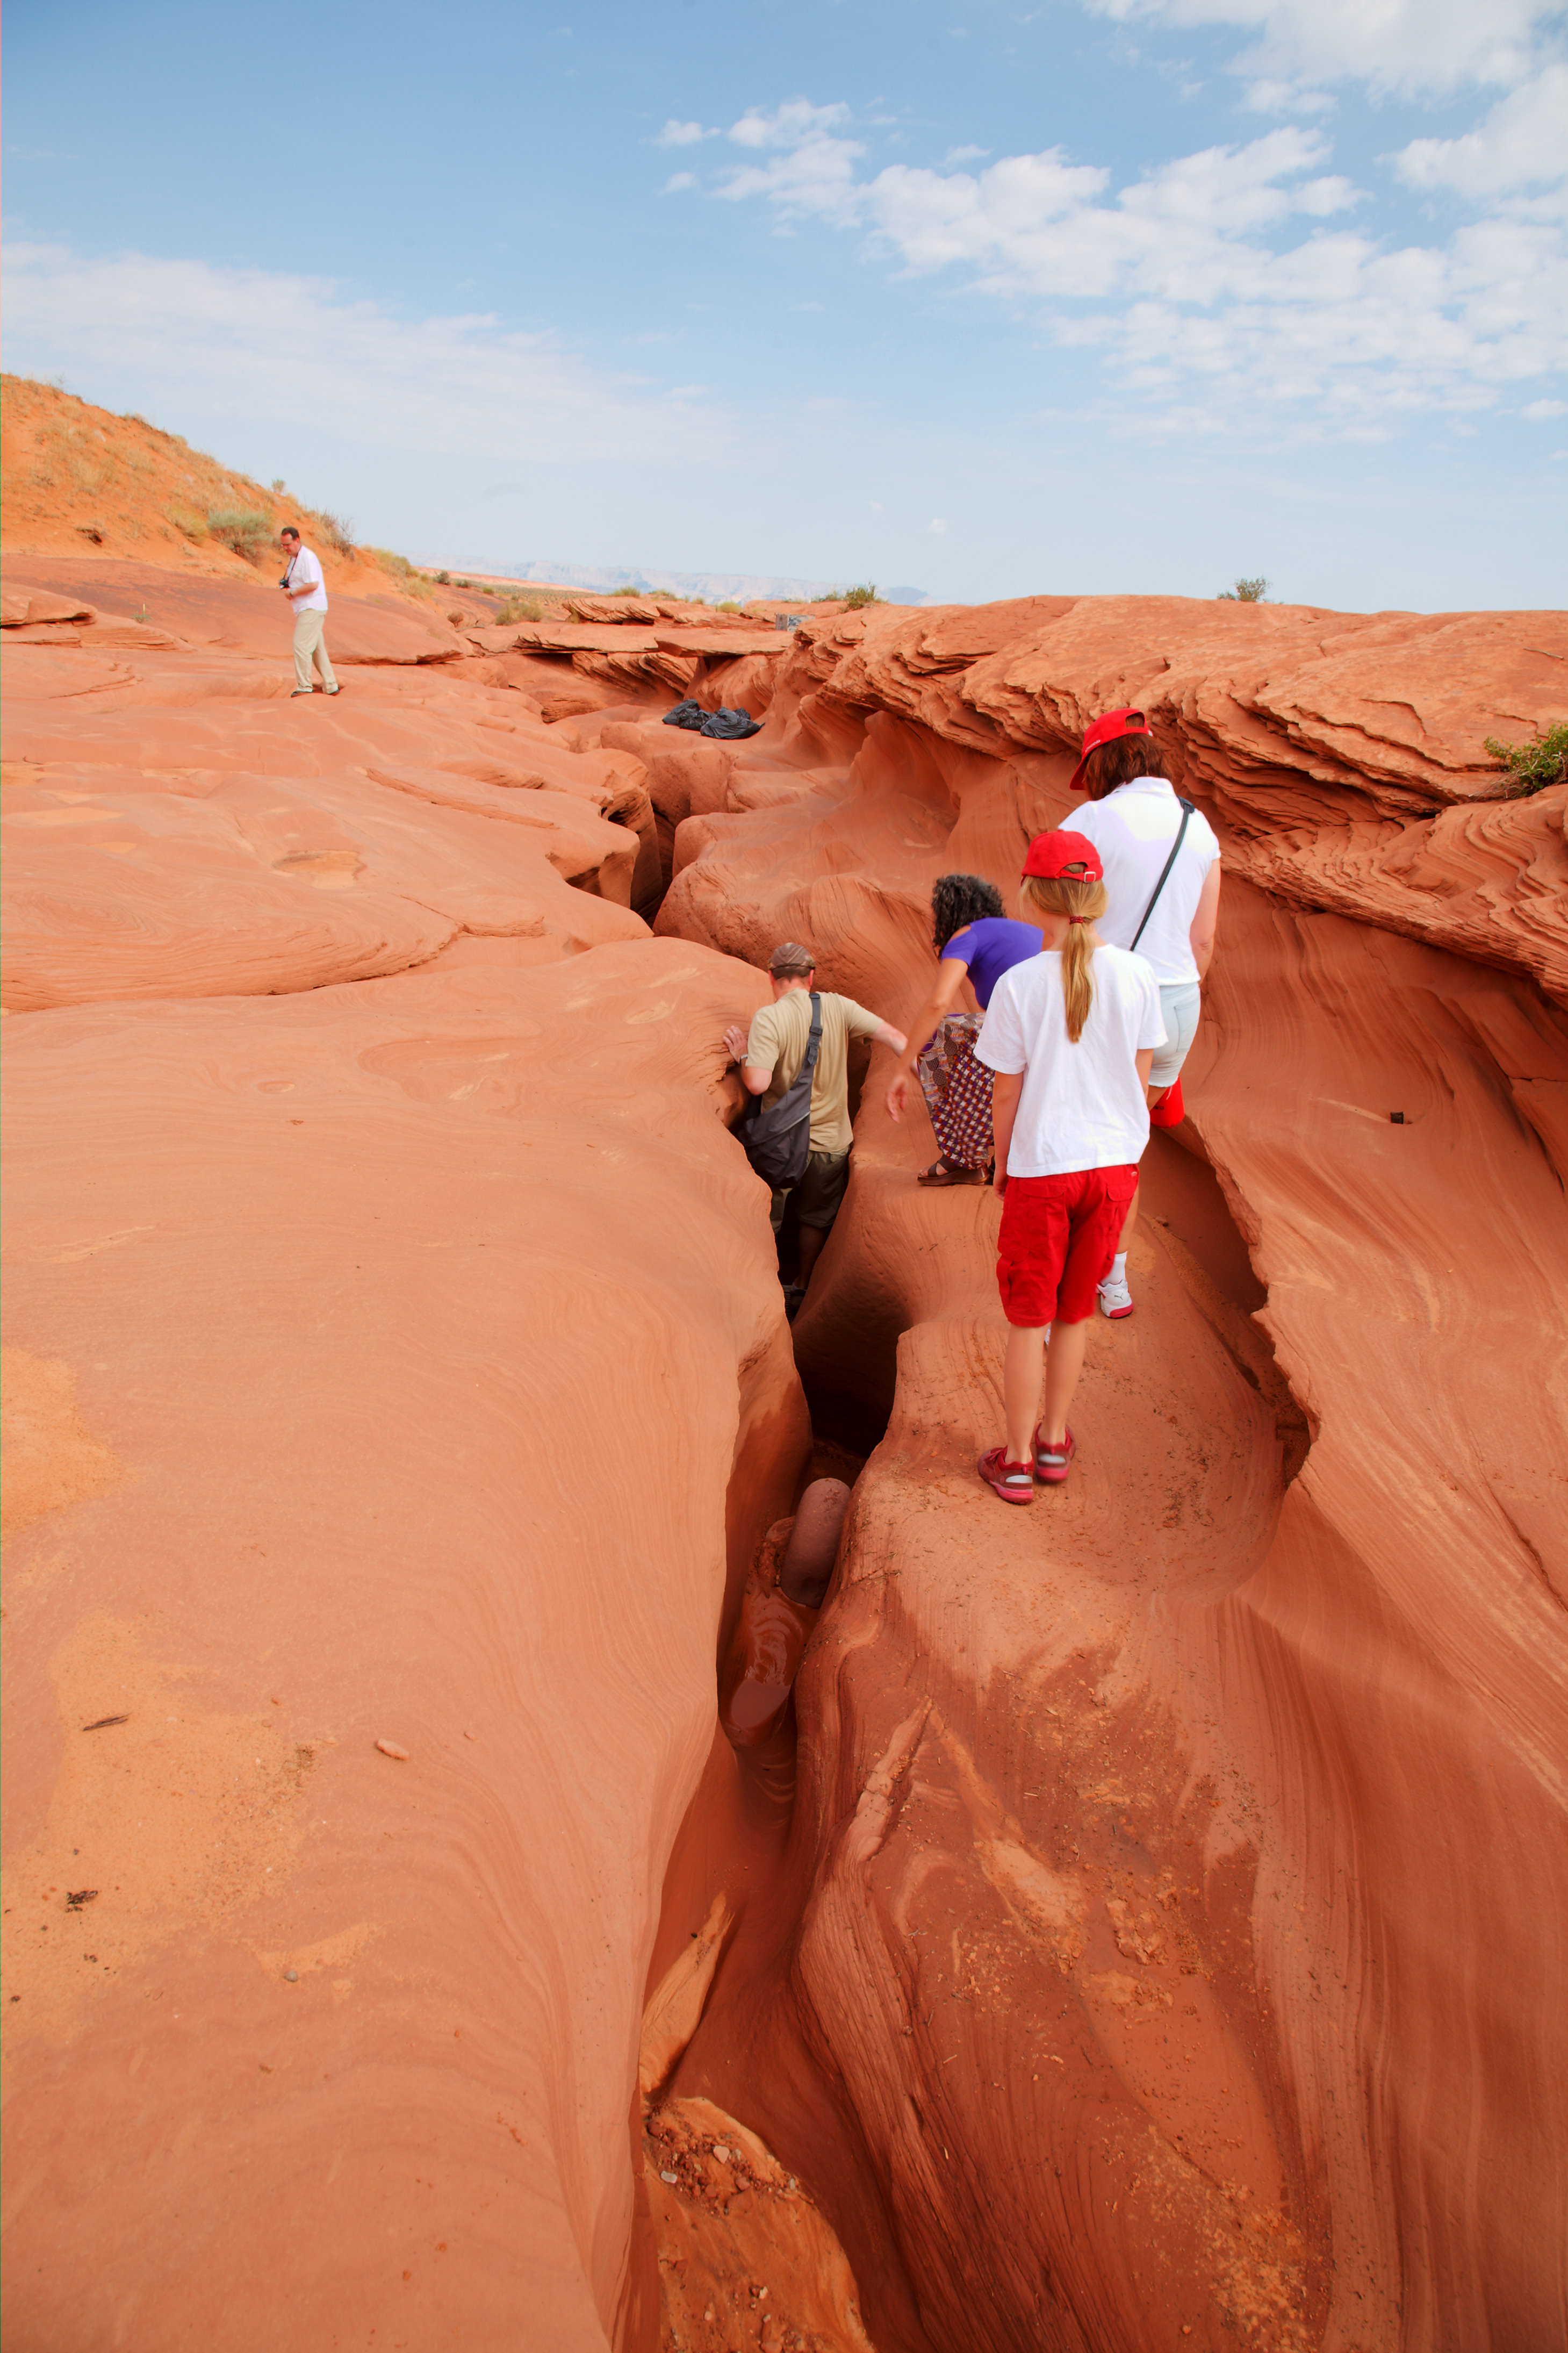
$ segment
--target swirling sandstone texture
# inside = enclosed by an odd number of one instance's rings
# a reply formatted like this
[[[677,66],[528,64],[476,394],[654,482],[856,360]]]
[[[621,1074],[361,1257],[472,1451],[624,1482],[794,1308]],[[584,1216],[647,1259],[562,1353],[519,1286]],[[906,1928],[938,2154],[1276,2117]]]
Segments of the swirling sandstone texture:
[[[643,1998],[666,1856],[712,1740],[718,1626],[764,1528],[790,1509],[809,1444],[761,1189],[716,1114],[721,1028],[766,995],[749,967],[650,933],[632,902],[657,903],[657,840],[638,762],[552,733],[534,696],[461,646],[407,659],[425,621],[332,599],[331,642],[363,649],[335,702],[290,702],[287,615],[261,587],[94,562],[90,596],[37,583],[32,563],[6,582],[6,1718],[7,2339],[73,2353],[121,2344],[485,2346],[651,2344],[658,2321],[653,2248],[631,2261],[642,2184],[634,2110]],[[831,2242],[798,2195],[791,2221]]]
[[[1091,1333],[1074,1481],[1023,1514],[997,1510],[972,1470],[999,1427],[1002,1327],[991,1276],[997,1212],[990,1197],[916,1188],[932,1145],[922,1113],[895,1130],[868,1079],[849,1197],[795,1333],[817,1423],[868,1448],[832,1594],[797,1683],[801,1776],[785,1903],[731,1946],[673,2089],[738,2112],[821,2193],[855,2264],[878,2345],[913,2348],[1546,2348],[1568,2334],[1566,1710],[1568,976],[1563,791],[1502,803],[1483,737],[1523,738],[1563,714],[1562,616],[1359,617],[1140,600],[1042,599],[973,611],[867,614],[803,629],[742,786],[680,824],[659,927],[760,960],[781,935],[815,943],[824,977],[895,1020],[911,1018],[930,983],[929,881],[961,867],[1012,886],[1029,830],[1065,820],[1079,727],[1100,707],[1138,702],[1226,845],[1221,944],[1186,1083],[1187,1125],[1152,1148],[1131,1271],[1138,1313]]]
[[[6,1512],[6,2327],[19,2353],[184,2345],[787,2353],[1534,2350],[1563,2337],[1563,1184],[1568,1151],[1562,795],[1505,802],[1482,743],[1560,717],[1563,628],[1552,616],[1374,617],[1104,599],[809,617],[795,640],[639,605],[497,628],[332,589],[342,697],[295,703],[275,590],[138,562],[32,556],[5,567]],[[993,1200],[919,1191],[924,1114],[893,1129],[863,1062],[855,1176],[790,1346],[762,1190],[724,1127],[721,1029],[762,1002],[773,941],[811,939],[828,981],[906,1020],[930,981],[929,881],[955,864],[1011,882],[1027,831],[1061,816],[1081,717],[1136,699],[1224,838],[1230,879],[1183,1128],[1151,1147],[1130,1322],[1092,1335],[1074,1481],[1026,1513],[1001,1512],[972,1472],[999,1412]],[[747,1650],[743,1598],[768,1605],[808,1481],[856,1479],[829,1597]],[[719,744],[661,726],[672,683],[768,715],[761,735]],[[722,1660],[765,1692],[739,1757],[716,1725]]]

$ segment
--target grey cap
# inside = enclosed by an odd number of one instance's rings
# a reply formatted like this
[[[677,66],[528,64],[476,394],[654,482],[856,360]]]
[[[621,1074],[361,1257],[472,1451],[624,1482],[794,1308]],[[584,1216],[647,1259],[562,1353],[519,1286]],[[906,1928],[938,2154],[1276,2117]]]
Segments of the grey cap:
[[[770,960],[769,972],[775,976],[784,976],[813,971],[816,967],[816,957],[806,947],[796,942],[784,942],[775,946]]]

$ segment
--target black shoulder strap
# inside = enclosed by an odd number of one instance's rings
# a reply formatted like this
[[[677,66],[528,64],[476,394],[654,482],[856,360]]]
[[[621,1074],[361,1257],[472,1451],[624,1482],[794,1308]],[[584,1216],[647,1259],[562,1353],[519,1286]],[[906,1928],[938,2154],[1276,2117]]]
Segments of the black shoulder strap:
[[[815,991],[810,997],[812,1017],[807,1046],[801,1067],[801,1074],[814,1074],[818,1056],[822,1029],[822,1018],[820,997]]]
[[[1183,812],[1179,828],[1170,853],[1143,912],[1142,919],[1129,946],[1135,951],[1180,851],[1191,817],[1195,813],[1195,804],[1178,796],[1178,805]]]

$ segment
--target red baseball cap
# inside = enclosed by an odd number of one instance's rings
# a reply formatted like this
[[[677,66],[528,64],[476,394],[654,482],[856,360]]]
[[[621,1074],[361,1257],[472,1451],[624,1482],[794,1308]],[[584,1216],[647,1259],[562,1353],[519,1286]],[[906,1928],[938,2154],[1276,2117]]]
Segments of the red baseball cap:
[[[1076,881],[1103,880],[1103,868],[1096,847],[1088,838],[1073,830],[1054,830],[1036,836],[1030,842],[1022,871],[1024,875],[1045,879],[1065,879]]]
[[[1105,713],[1092,723],[1083,736],[1079,760],[1068,788],[1075,792],[1081,790],[1085,767],[1091,753],[1100,745],[1128,735],[1150,735],[1152,732],[1142,710],[1128,707]]]

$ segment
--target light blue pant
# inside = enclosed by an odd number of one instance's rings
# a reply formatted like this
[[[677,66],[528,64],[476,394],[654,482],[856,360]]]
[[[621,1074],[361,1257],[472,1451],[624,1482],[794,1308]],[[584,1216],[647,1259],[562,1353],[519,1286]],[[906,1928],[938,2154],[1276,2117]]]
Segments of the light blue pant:
[[[1170,1087],[1179,1074],[1197,1029],[1201,999],[1200,985],[1195,982],[1160,985],[1160,997],[1167,1043],[1154,1050],[1148,1083],[1152,1087]]]

